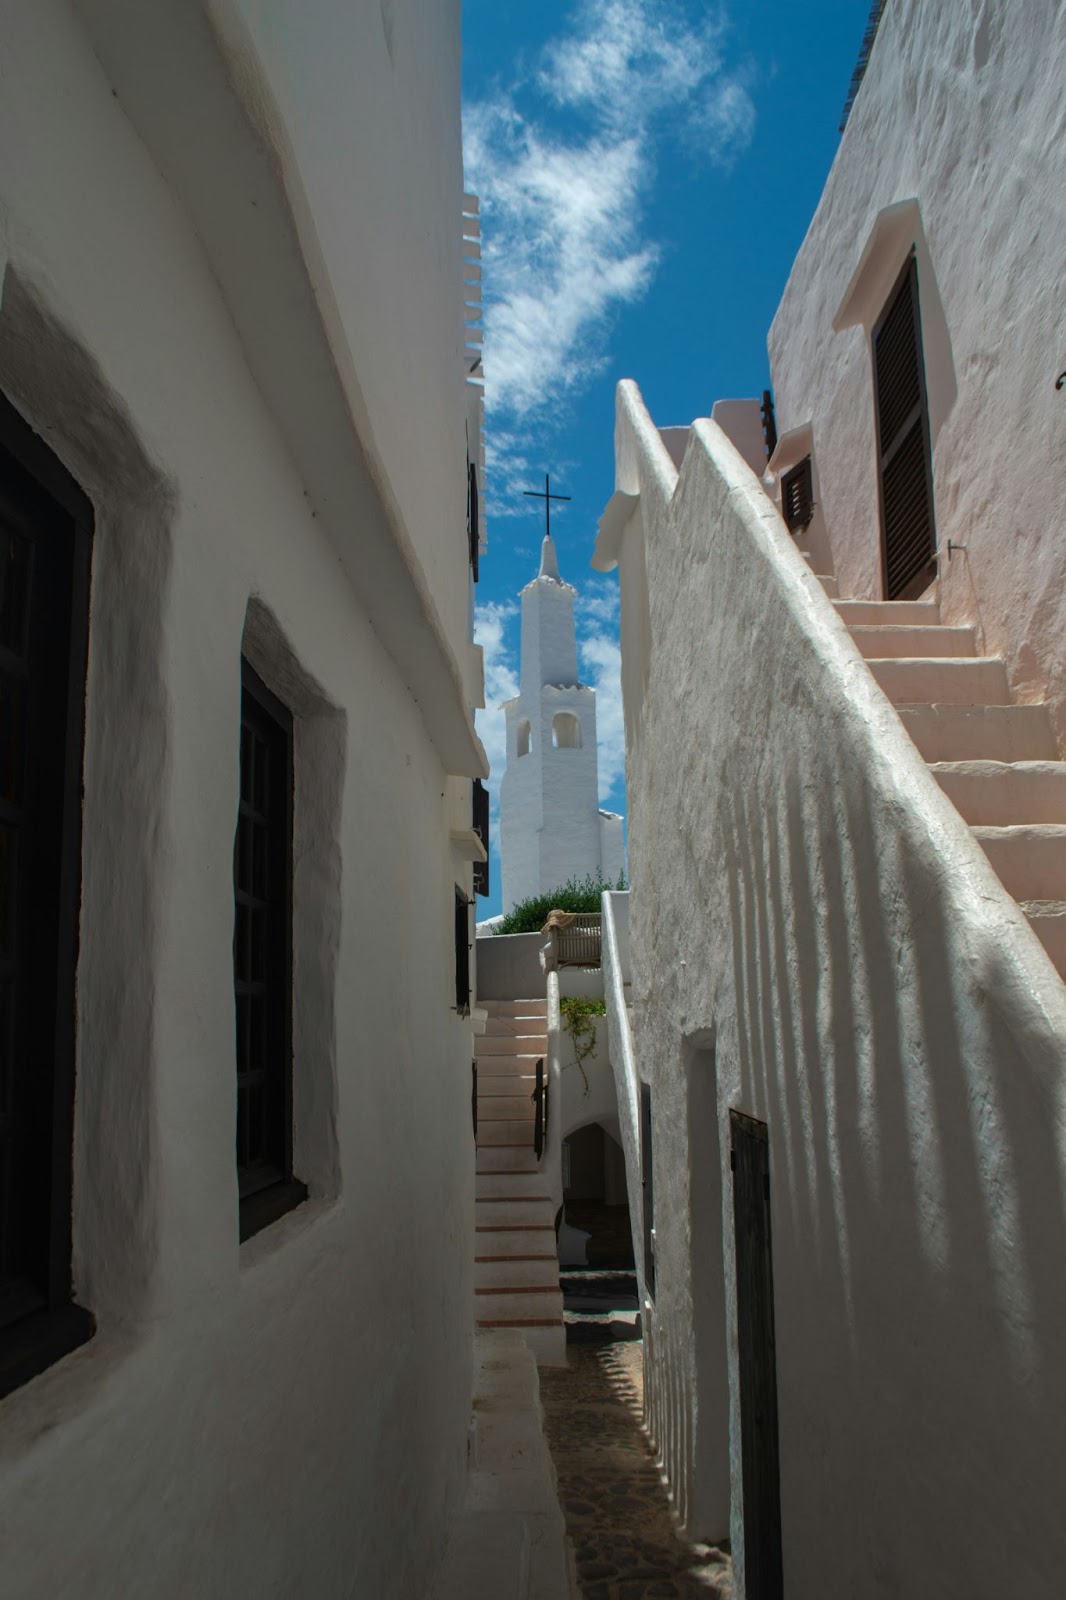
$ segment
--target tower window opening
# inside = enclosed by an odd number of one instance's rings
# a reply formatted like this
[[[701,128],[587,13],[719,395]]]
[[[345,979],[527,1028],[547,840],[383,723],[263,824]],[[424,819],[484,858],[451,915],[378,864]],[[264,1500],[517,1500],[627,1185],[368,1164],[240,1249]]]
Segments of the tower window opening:
[[[517,756],[522,757],[528,755],[530,750],[531,725],[528,720],[524,719],[519,722],[517,732]]]
[[[581,748],[581,728],[579,719],[575,714],[568,712],[559,712],[554,716],[552,726],[552,736],[553,748]]]

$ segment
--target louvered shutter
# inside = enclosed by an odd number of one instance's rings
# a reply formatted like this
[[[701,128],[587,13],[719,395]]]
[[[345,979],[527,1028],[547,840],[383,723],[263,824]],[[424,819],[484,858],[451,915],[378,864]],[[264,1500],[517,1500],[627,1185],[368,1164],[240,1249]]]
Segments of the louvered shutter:
[[[884,597],[889,600],[914,598],[926,588],[936,573],[930,438],[920,323],[916,262],[912,256],[873,335],[873,349],[883,549]]]
[[[798,532],[809,526],[813,513],[813,486],[811,457],[807,456],[791,471],[781,479],[782,514],[789,531]]]
[[[474,780],[472,799],[472,827],[485,849],[487,857],[489,849],[489,793],[480,780]],[[489,862],[487,858],[484,862],[475,862],[473,866],[473,886],[475,895],[486,896],[490,893]]]

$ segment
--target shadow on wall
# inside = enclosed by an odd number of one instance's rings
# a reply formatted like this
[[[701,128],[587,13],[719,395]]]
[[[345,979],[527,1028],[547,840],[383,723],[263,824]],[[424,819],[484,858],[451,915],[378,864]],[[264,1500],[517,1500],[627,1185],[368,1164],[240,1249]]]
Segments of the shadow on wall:
[[[877,837],[884,811],[857,770],[843,786],[797,763],[763,799],[739,792],[724,815],[741,1104],[765,1109],[775,1152],[774,1242],[783,1459],[791,1455],[784,1505],[786,1551],[802,1546],[804,1526],[823,1529],[839,1516],[851,1529],[835,1580],[890,1591],[907,1580],[895,1530],[906,1525],[911,1549],[946,1550],[959,1589],[979,1591],[988,1560],[1011,1558],[1018,1593],[1052,1597],[1066,1552],[1059,1498],[1066,1471],[1066,1369],[1061,1356],[1066,1330],[1066,1220],[1054,1105],[1040,1103],[1048,1040],[1009,1025],[1019,974],[987,941],[983,969],[958,943],[939,885],[899,834]],[[959,1566],[962,1526],[999,1506],[1003,1529],[966,1573]],[[814,798],[834,794],[832,809]]]

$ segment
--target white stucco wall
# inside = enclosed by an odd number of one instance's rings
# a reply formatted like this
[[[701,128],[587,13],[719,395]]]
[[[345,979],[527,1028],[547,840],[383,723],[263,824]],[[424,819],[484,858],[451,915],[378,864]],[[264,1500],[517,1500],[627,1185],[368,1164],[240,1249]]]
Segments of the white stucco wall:
[[[266,404],[202,241],[165,182],[69,5],[41,0],[6,8],[0,25],[0,207],[10,259],[0,306],[0,386],[80,481],[96,506],[87,704],[73,1220],[75,1293],[98,1317],[93,1341],[0,1403],[0,1586],[11,1599],[255,1594],[406,1597],[426,1590],[463,1483],[471,1364],[473,1167],[469,1099],[471,1034],[453,1012],[453,884],[469,886],[470,866],[449,848],[450,828],[469,825],[469,782],[448,776],[427,720],[350,586],[286,436]],[[311,1200],[241,1247],[236,1232],[232,872],[242,637],[263,676],[294,709],[297,765],[294,1084],[297,1172],[309,1181]],[[465,457],[452,451],[453,421],[428,404],[412,412],[407,503],[460,504]],[[450,150],[458,137],[458,102],[442,88],[410,109],[424,141],[427,120]],[[348,35],[337,39],[347,100],[375,90],[378,55],[352,56]],[[356,190],[383,141],[342,152]],[[395,0],[397,26],[416,35],[424,8]],[[195,96],[198,85],[174,76],[175,98]],[[435,54],[436,19],[419,49]],[[462,536],[455,559],[466,584]]]
[[[984,651],[1005,654],[1014,688],[1033,699],[1046,684],[1060,741],[1066,731],[1066,482],[1060,469],[1066,438],[1066,391],[1056,392],[1053,379],[1066,364],[1066,300],[1062,292],[1062,240],[1066,225],[1066,144],[1062,136],[1061,104],[1066,62],[1066,11],[1054,0],[945,4],[940,0],[889,0],[865,77],[816,214],[797,258],[770,333],[769,346],[779,433],[811,421],[818,489],[842,596],[880,598],[880,553],[869,332],[912,245],[916,250],[933,447],[935,510],[940,548],[951,538],[966,550],[940,562],[941,613],[948,622],[974,622]],[[917,201],[917,217],[900,230],[883,224],[839,332],[832,330],[881,213],[907,199]]]
[[[401,0],[352,5],[346,0],[304,0],[296,10],[285,0],[228,0],[218,11],[239,10],[282,121],[293,174],[298,174],[310,236],[335,302],[382,478],[390,487],[449,633],[466,628],[465,484],[454,463],[465,464],[467,406],[462,355],[461,233],[462,155],[453,111],[460,99],[460,3],[449,0],[428,7]]]
[[[619,394],[618,488],[641,495],[653,651],[640,737],[628,756],[634,1032],[637,1066],[653,1089],[657,1290],[646,1324],[649,1405],[665,1468],[692,1530],[718,1535],[722,1501],[704,1490],[731,1465],[733,1556],[744,1581],[727,1110],[737,1107],[769,1125],[785,1582],[790,1596],[994,1593],[1006,1571],[1012,1591],[1054,1600],[1066,1554],[1059,1491],[1066,1474],[1064,1433],[1066,1107],[1062,1074],[1066,991],[956,811],[946,802],[744,462],[710,421],[696,422],[679,479],[632,385]],[[728,1429],[717,1399],[729,1381]]]

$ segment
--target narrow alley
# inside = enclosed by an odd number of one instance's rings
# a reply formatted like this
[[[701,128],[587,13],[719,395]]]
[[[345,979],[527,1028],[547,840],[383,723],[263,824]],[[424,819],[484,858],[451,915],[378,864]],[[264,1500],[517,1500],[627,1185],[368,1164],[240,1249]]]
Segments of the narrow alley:
[[[732,1600],[732,1559],[725,1548],[690,1542],[682,1536],[656,1463],[655,1451],[643,1429],[643,1346],[635,1326],[636,1280],[624,1208],[574,1207],[585,1225],[597,1229],[588,1249],[593,1269],[564,1271],[562,1279],[567,1330],[567,1366],[541,1369],[539,1376],[545,1430],[557,1478],[559,1499],[576,1563],[582,1600]]]

